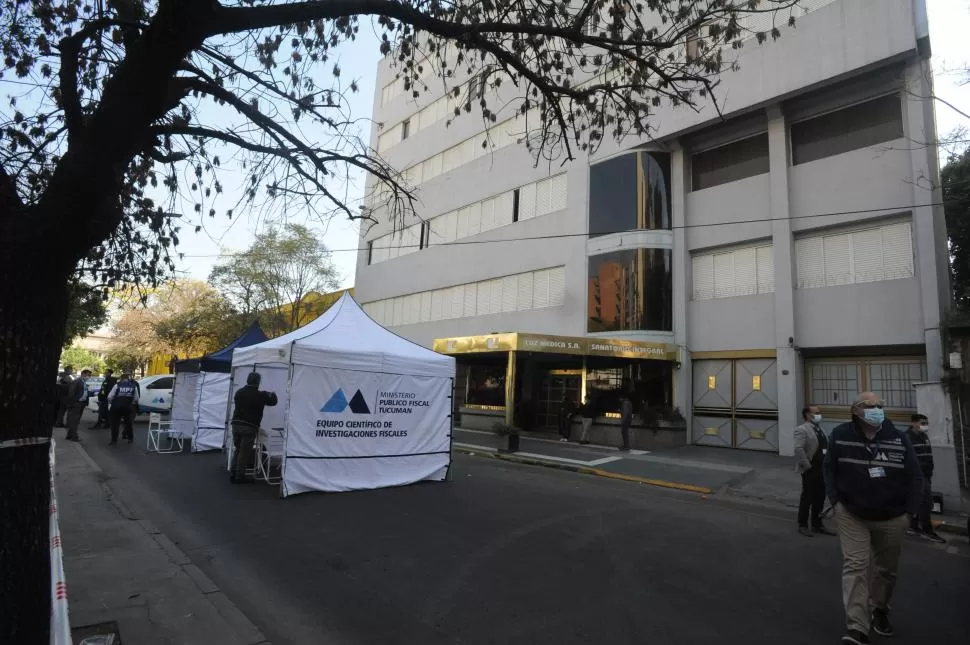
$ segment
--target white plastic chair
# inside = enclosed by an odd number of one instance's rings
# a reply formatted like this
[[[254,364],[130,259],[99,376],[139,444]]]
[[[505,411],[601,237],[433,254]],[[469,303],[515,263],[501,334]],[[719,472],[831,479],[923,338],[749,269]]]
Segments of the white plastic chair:
[[[150,413],[149,418],[147,448],[147,452],[154,452],[162,454],[182,453],[184,446],[184,442],[181,433],[174,430],[172,421],[162,421],[161,413]],[[163,449],[162,445],[163,438],[168,441]]]
[[[280,483],[281,475],[271,476],[274,459],[279,462],[283,456],[284,444],[283,428],[260,429],[257,435],[255,448],[256,452],[256,478],[264,480],[268,484],[275,485]]]

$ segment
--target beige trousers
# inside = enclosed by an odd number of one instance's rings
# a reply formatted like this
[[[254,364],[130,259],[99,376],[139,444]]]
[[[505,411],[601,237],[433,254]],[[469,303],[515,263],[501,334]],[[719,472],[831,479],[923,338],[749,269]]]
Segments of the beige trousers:
[[[835,511],[843,556],[842,587],[847,629],[869,634],[871,611],[875,609],[889,611],[897,576],[898,563],[903,539],[908,522],[907,515],[884,521],[871,521],[858,518],[845,509],[842,504],[837,504]]]

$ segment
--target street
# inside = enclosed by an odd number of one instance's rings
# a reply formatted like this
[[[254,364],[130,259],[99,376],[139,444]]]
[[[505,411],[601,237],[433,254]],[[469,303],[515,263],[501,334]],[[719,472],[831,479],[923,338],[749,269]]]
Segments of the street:
[[[82,429],[83,446],[109,477],[109,485],[139,517],[151,520],[209,575],[275,645],[298,644],[383,645],[388,643],[641,644],[699,645],[713,643],[837,643],[842,629],[838,538],[797,536],[793,518],[762,507],[729,503],[682,492],[466,456],[455,456],[450,482],[355,493],[300,495],[283,501],[272,486],[230,486],[220,454],[146,455],[144,423],[137,426],[135,445],[107,446],[107,431]],[[900,645],[961,642],[970,629],[970,552],[965,538],[954,538],[949,549],[907,539],[893,613]]]

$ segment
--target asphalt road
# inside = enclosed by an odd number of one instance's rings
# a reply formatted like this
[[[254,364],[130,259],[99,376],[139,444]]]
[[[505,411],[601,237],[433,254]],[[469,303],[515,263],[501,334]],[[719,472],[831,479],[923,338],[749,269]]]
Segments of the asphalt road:
[[[773,511],[634,484],[471,457],[456,457],[451,482],[355,493],[299,495],[282,501],[274,488],[262,485],[231,486],[222,470],[222,455],[149,455],[144,453],[145,427],[141,425],[136,444],[107,447],[106,431],[81,431],[87,450],[112,479],[111,486],[129,507],[155,523],[217,583],[275,645],[500,644],[533,645],[771,643],[804,644],[838,643],[842,629],[837,538],[802,538],[795,533],[793,518],[779,516]],[[965,540],[948,549],[909,539],[904,552],[894,610],[898,645],[964,642],[970,632],[970,551]]]

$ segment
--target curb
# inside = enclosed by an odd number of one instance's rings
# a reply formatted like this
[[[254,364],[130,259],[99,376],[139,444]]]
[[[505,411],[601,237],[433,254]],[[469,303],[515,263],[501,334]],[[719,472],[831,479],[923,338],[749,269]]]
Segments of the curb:
[[[532,458],[516,456],[512,453],[485,452],[463,447],[455,447],[453,451],[468,455],[509,462],[543,467],[612,479],[708,495],[714,493],[713,489],[704,487],[663,480],[644,478],[611,472],[592,467],[556,463]]]
[[[272,645],[261,632],[221,590],[218,586],[201,571],[181,549],[149,520],[141,519],[126,506],[105,481],[101,481],[100,485],[107,499],[125,519],[136,522],[139,526],[167,556],[172,563],[183,571],[216,611],[238,634],[246,639],[242,645]],[[100,466],[89,454],[80,443],[73,444],[95,474],[103,477],[104,471]]]

